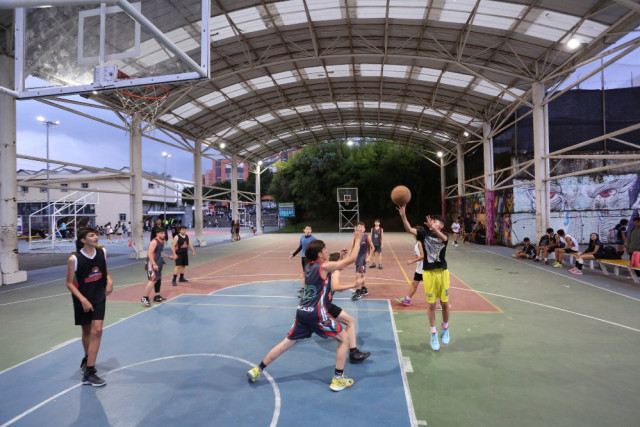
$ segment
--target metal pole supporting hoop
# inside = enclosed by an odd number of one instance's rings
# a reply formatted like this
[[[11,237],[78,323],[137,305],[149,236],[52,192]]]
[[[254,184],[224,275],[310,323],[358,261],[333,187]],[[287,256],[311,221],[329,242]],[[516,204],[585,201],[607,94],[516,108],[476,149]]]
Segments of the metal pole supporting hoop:
[[[337,200],[339,207],[339,231],[348,230],[354,230],[359,220],[359,213],[358,192],[358,188],[337,188]]]

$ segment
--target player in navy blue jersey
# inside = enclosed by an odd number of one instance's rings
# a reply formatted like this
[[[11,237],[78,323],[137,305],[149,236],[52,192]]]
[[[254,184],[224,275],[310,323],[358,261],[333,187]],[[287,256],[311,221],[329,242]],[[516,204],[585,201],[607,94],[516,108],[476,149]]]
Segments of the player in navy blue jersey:
[[[344,367],[349,347],[349,337],[340,324],[329,312],[327,306],[330,300],[332,288],[331,273],[352,264],[356,260],[357,249],[362,236],[362,231],[358,230],[354,233],[353,245],[350,253],[345,259],[334,262],[327,261],[329,256],[327,249],[323,241],[317,239],[306,246],[306,256],[309,262],[305,269],[305,289],[296,312],[295,322],[287,335],[283,340],[270,350],[261,363],[247,372],[248,380],[254,383],[260,376],[264,369],[281,355],[287,351],[299,340],[308,338],[314,333],[324,338],[331,337],[337,340],[335,372],[331,382],[330,389],[334,391],[340,391],[346,388],[350,388],[354,383],[353,379],[344,376]],[[347,284],[341,284],[332,290],[338,291],[354,286]]]
[[[374,249],[375,249],[370,237],[365,232],[365,226],[364,222],[359,222],[356,226],[356,230],[362,233],[358,247],[358,254],[355,262],[356,270],[356,280],[357,286],[356,290],[352,296],[352,300],[356,301],[369,294],[365,284],[365,275],[368,262],[369,264],[370,257]]]
[[[66,285],[72,295],[75,319],[75,324],[82,327],[82,339],[85,355],[81,362],[80,368],[83,374],[82,383],[98,387],[106,385],[105,381],[97,375],[95,365],[101,341],[106,304],[106,297],[113,291],[113,282],[107,268],[105,248],[97,248],[99,237],[98,231],[92,228],[86,227],[78,230],[76,243],[77,251],[68,258],[67,264]]]
[[[369,268],[376,268],[376,255],[378,260],[377,266],[379,269],[383,269],[382,264],[382,260],[383,238],[384,232],[380,224],[380,220],[375,218],[374,223],[374,227],[371,228],[371,240],[374,247],[372,258],[372,263]]]

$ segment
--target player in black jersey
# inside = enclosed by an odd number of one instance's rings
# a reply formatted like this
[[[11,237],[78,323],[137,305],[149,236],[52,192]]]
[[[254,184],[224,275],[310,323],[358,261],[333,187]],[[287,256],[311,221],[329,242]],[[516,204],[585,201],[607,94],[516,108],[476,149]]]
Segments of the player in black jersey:
[[[175,258],[176,267],[174,269],[173,274],[172,285],[176,286],[177,275],[180,274],[179,282],[188,282],[188,280],[184,278],[185,267],[189,265],[188,260],[188,249],[191,249],[192,255],[196,256],[195,250],[190,240],[188,235],[186,235],[186,227],[183,225],[179,225],[179,233],[173,238],[172,247],[173,254]]]
[[[345,259],[335,262],[327,262],[329,256],[324,241],[316,240],[308,244],[305,254],[310,261],[305,270],[305,289],[296,312],[296,317],[293,326],[285,338],[273,348],[269,352],[259,364],[247,372],[249,382],[255,382],[260,376],[264,369],[281,355],[287,351],[299,340],[308,338],[314,333],[324,338],[331,337],[337,340],[335,372],[331,382],[330,389],[334,391],[340,391],[346,388],[350,388],[354,383],[353,379],[344,376],[344,367],[349,346],[349,337],[340,324],[328,311],[327,305],[332,291],[331,273],[343,268],[355,262],[358,246],[362,237],[362,231],[358,230],[354,233],[353,246],[350,253]],[[353,285],[340,284],[334,290],[338,291],[352,287]]]
[[[82,383],[98,387],[106,385],[106,381],[99,377],[95,368],[95,364],[101,341],[105,311],[106,296],[113,291],[113,282],[107,268],[105,248],[97,248],[99,237],[98,231],[92,228],[86,227],[78,230],[76,245],[77,251],[69,257],[67,264],[66,285],[72,295],[74,310],[75,324],[82,327],[82,342],[85,354],[80,367],[83,374]]]

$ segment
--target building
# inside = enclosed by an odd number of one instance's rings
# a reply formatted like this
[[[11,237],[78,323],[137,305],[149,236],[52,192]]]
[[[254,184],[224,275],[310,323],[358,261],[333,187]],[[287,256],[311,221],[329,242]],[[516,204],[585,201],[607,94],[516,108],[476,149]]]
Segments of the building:
[[[206,171],[203,176],[203,184],[206,186],[210,186],[215,185],[215,183],[223,182],[231,180],[231,164],[229,159],[218,159],[212,161],[212,169]],[[249,173],[249,167],[245,167],[244,163],[238,163],[237,169],[238,173],[238,180],[244,180],[248,179]]]
[[[65,168],[49,171],[50,192],[49,197],[52,212],[58,226],[64,221],[72,227],[85,225],[98,226],[108,223],[127,222],[131,221],[129,181],[129,167],[118,170],[98,170]],[[191,225],[193,221],[192,208],[185,209],[181,196],[183,188],[194,186],[191,182],[179,179],[164,176],[160,174],[143,172],[142,184],[143,198],[143,220],[158,218],[166,214],[167,219],[181,220],[186,225]],[[17,172],[18,186],[18,223],[26,233],[30,223],[32,228],[48,228],[47,201],[46,170],[35,171],[22,169]],[[165,211],[165,193],[167,206]]]

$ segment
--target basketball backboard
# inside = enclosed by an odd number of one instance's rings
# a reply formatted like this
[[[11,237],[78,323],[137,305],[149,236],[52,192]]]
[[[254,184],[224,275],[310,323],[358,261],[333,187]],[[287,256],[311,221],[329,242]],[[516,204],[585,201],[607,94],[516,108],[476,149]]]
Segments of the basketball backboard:
[[[209,38],[210,0],[145,0],[134,2],[114,0],[103,3],[90,0],[86,2],[51,0],[52,7],[32,7],[15,9],[16,70],[14,95],[20,99],[89,92],[196,79],[209,77]]]

